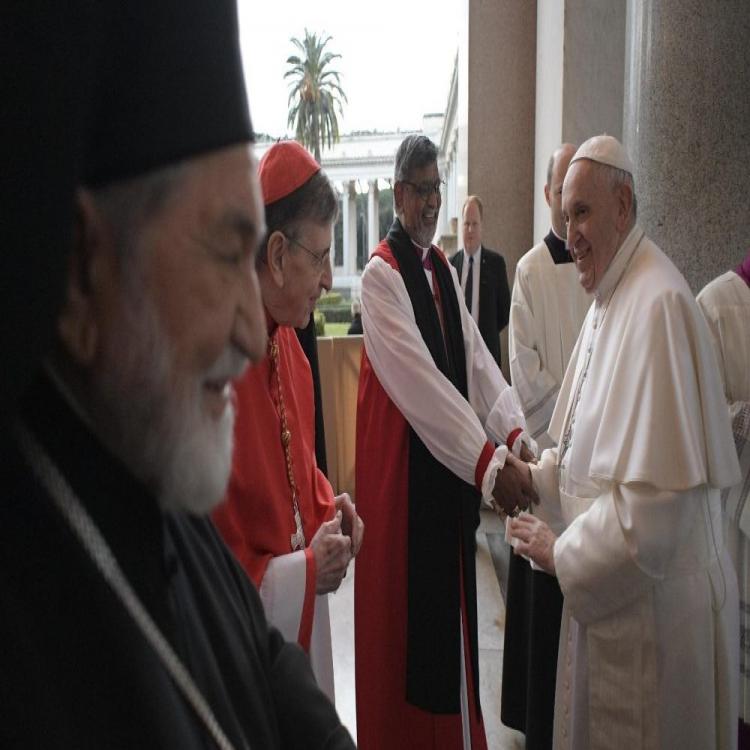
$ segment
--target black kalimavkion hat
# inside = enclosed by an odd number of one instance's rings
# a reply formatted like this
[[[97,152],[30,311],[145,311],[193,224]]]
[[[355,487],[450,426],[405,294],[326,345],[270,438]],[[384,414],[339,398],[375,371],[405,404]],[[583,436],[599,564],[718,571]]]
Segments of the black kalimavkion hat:
[[[241,62],[235,0],[81,0],[54,4],[44,0],[7,3],[0,26],[0,345],[4,362],[0,370],[0,412],[8,412],[49,347],[62,294],[68,253],[72,243],[74,192],[79,185],[96,186],[142,174],[177,161],[230,145],[253,140]]]

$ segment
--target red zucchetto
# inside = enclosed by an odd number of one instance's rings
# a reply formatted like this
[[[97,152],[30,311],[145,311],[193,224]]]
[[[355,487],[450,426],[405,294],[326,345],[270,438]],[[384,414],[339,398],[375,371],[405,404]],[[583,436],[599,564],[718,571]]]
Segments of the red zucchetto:
[[[258,174],[261,187],[264,205],[269,205],[287,196],[305,184],[321,167],[314,158],[301,144],[293,140],[277,142],[264,154],[260,161]]]

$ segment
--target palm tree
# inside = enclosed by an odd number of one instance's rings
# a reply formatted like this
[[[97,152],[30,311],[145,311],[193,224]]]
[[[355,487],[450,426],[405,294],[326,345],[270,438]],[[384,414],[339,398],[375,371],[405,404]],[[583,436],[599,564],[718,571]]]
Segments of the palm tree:
[[[347,102],[347,98],[340,84],[340,75],[336,70],[327,69],[330,63],[341,55],[323,51],[331,36],[320,37],[305,30],[304,39],[291,38],[291,42],[299,49],[301,56],[295,55],[288,57],[287,64],[291,66],[283,77],[292,79],[290,84],[288,126],[295,126],[295,138],[312,151],[316,159],[320,161],[321,147],[325,144],[328,149],[339,140],[338,121],[336,111],[343,116],[342,101]]]

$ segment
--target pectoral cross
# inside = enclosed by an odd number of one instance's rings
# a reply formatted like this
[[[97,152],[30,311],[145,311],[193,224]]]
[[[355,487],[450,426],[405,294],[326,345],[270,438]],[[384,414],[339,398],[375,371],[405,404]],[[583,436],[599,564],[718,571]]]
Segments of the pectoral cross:
[[[293,551],[301,550],[305,548],[305,540],[300,513],[297,505],[295,502],[294,514],[296,529],[295,533],[292,534],[290,538],[292,550]]]

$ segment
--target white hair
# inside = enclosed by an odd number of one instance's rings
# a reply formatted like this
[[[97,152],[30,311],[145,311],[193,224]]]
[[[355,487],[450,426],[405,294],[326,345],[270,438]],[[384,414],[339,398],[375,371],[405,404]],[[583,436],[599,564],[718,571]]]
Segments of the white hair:
[[[609,165],[605,165],[598,162],[592,162],[598,170],[604,180],[611,191],[616,192],[621,186],[627,186],[630,188],[633,200],[632,201],[631,214],[634,222],[637,215],[637,202],[634,185],[634,179],[631,173],[625,170]]]
[[[181,510],[193,513],[207,513],[223,499],[231,468],[234,416],[232,404],[217,421],[203,411],[203,383],[239,377],[248,360],[231,344],[207,372],[178,372],[171,342],[159,319],[153,292],[148,291],[145,281],[148,248],[142,240],[142,226],[175,186],[179,172],[158,175],[150,195],[141,196],[132,186],[107,188],[104,211],[110,221],[121,261],[120,271],[125,293],[116,313],[111,335],[102,341],[102,357],[92,373],[92,385],[87,395],[87,410],[98,434],[139,480],[155,493],[162,508],[167,511]],[[128,194],[136,202],[127,202]]]

